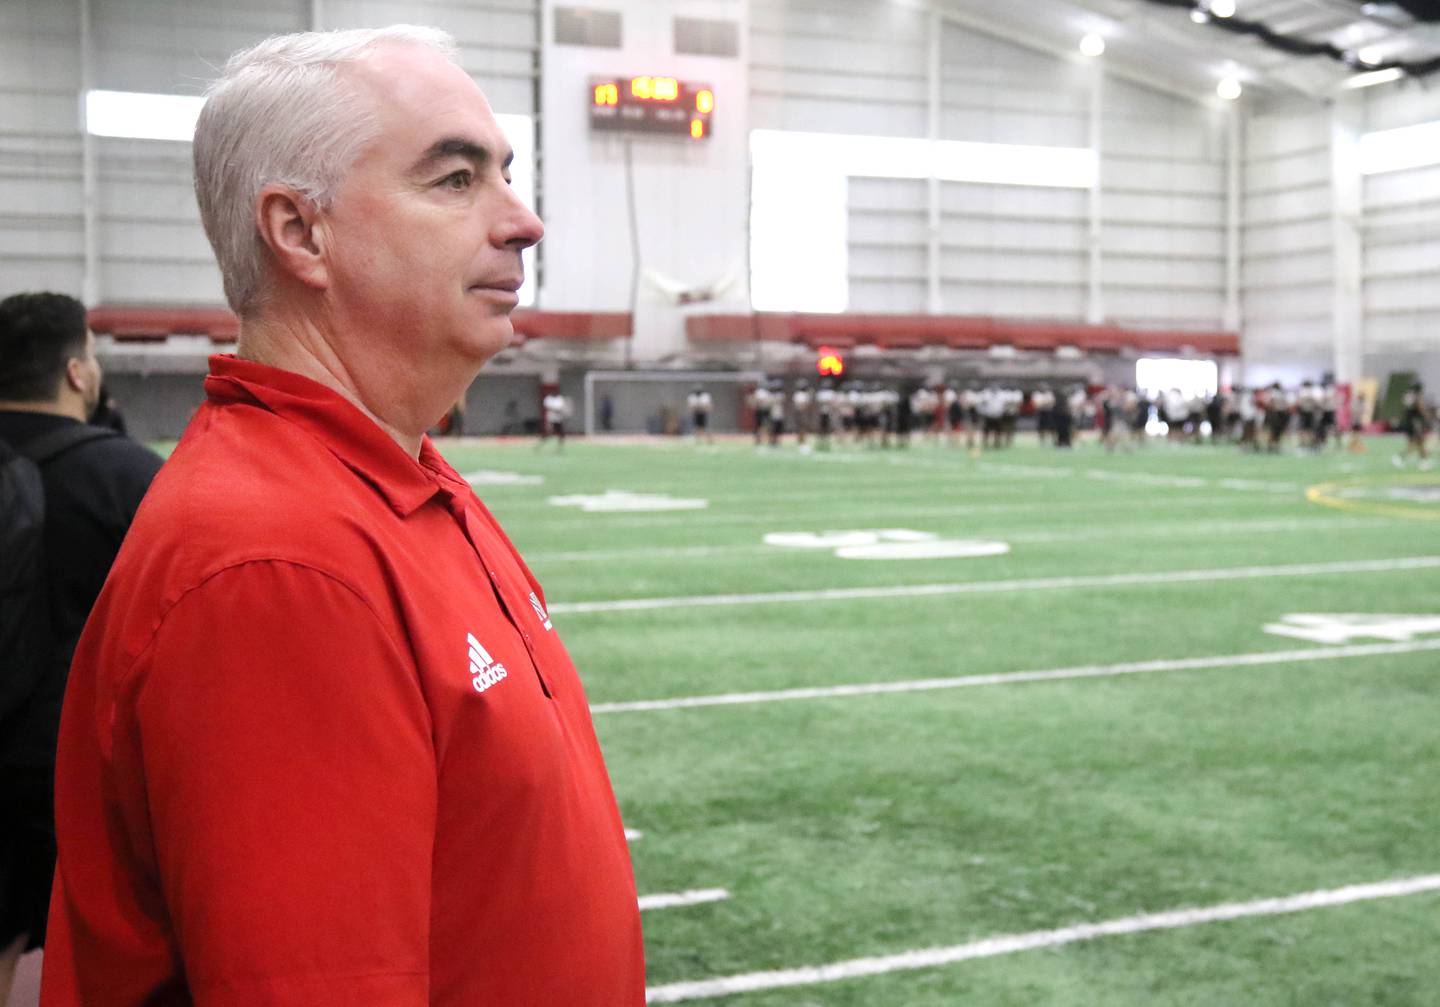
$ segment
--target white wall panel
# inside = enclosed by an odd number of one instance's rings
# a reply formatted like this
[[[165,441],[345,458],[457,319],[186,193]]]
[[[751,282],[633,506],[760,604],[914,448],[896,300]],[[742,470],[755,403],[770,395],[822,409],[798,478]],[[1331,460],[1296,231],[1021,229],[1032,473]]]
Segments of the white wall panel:
[[[1078,190],[946,182],[940,187],[941,217],[940,281],[944,310],[950,312],[1077,321],[1083,319],[1088,285],[1086,243],[1086,193]]]
[[[1181,283],[1157,285],[1153,287],[1115,286],[1107,294],[1107,300],[1114,302],[1123,295],[1113,313],[1120,318],[1166,319],[1190,322],[1196,327],[1211,329],[1217,328],[1223,307],[1223,294],[1204,288],[1186,289]]]
[[[1227,185],[1224,115],[1230,111],[1146,89],[1130,82],[1107,78],[1103,89],[1100,248],[1100,287],[1104,318],[1117,324],[1185,329],[1215,329],[1221,327],[1225,301],[1225,233]]]
[[[1248,263],[1246,277],[1252,290],[1301,284],[1319,286],[1327,286],[1332,280],[1333,261],[1328,249],[1297,253],[1256,259]]]
[[[1367,318],[1367,348],[1372,352],[1386,352],[1405,351],[1426,353],[1433,361],[1436,353],[1436,333],[1440,331],[1440,310],[1424,310],[1417,309],[1402,313],[1375,314]],[[1371,371],[1372,376],[1383,377],[1381,371]]]
[[[1440,119],[1440,90],[1436,89],[1434,79],[1426,80],[1404,80],[1394,85],[1376,89],[1370,92],[1366,105],[1366,130],[1376,131],[1407,126]]]
[[[851,210],[898,210],[924,212],[926,206],[926,182],[922,180],[861,177],[853,177],[849,180],[847,203]]]
[[[1222,268],[1225,254],[1225,233],[1217,226],[1183,227],[1169,226],[1165,224],[1121,223],[1112,220],[1107,222],[1101,236],[1102,248],[1107,259],[1112,258],[1146,259],[1151,258],[1169,259],[1174,258],[1201,261],[1212,261]]]
[[[847,184],[849,310],[869,312],[920,312],[926,309],[928,267],[926,182],[917,180],[852,177]],[[881,243],[863,236],[877,228],[876,222],[893,219],[903,222],[891,234],[896,236]]]
[[[901,280],[890,279],[874,280],[852,275],[849,280],[849,311],[864,313],[921,313],[926,310],[927,286],[924,278]]]
[[[1280,284],[1247,289],[1245,311],[1247,321],[1280,325],[1292,320],[1325,321],[1328,329],[1331,308],[1330,299],[1330,281],[1328,277],[1323,283]]]
[[[944,212],[985,217],[1002,217],[1030,220],[1078,221],[1087,219],[1088,206],[1086,193],[1081,190],[1054,188],[958,183],[947,183],[941,186],[941,206]]]
[[[1109,254],[1104,258],[1106,288],[1159,289],[1204,292],[1212,297],[1218,296],[1223,291],[1225,266],[1223,260],[1213,259],[1175,258],[1150,255],[1132,255]]]
[[[1329,251],[1332,241],[1330,220],[1317,214],[1308,220],[1265,224],[1251,222],[1245,226],[1242,237],[1242,260],[1245,270],[1245,280],[1249,280],[1251,263],[1263,258],[1321,251]]]
[[[1376,279],[1408,275],[1415,272],[1440,277],[1440,227],[1429,237],[1416,236],[1402,243],[1388,244],[1370,244],[1367,249],[1366,264],[1366,277]]]
[[[540,10],[534,0],[325,0],[323,6],[324,28],[355,28],[378,27],[400,22],[431,25],[449,32],[456,38],[460,65],[478,81],[496,112],[531,115],[535,113],[535,74],[540,26]],[[584,93],[577,92],[577,102]]]
[[[1107,219],[1120,220],[1129,223],[1145,223],[1161,221],[1176,226],[1192,226],[1218,228],[1224,212],[1224,202],[1222,196],[1178,195],[1166,193],[1145,193],[1134,191],[1111,191],[1107,189],[1104,196],[1105,215]]]
[[[851,205],[849,217],[849,237],[852,243],[882,243],[904,245],[924,245],[928,236],[927,214],[924,210],[858,209]]]
[[[1078,253],[1085,245],[1087,232],[1086,224],[1080,220],[1028,219],[949,213],[942,218],[941,239],[945,247],[1011,249],[1049,251],[1058,250]]]
[[[1014,283],[987,285],[948,281],[941,288],[947,313],[1003,317],[1007,318],[1072,321],[1084,316],[1086,289],[1082,286],[1028,285]]]
[[[1382,173],[1368,176],[1364,181],[1364,198],[1367,211],[1382,211],[1393,208],[1406,208],[1440,202],[1440,164],[1406,170]]]
[[[963,278],[969,282],[982,282],[1002,286],[1010,282],[1033,284],[1050,283],[1080,287],[1087,283],[1087,258],[1078,252],[1011,249],[963,249],[945,248],[942,253],[942,275],[949,279]]]
[[[785,0],[750,0],[749,56],[750,128],[829,132],[853,135],[921,136],[926,129],[926,16],[918,11],[860,0],[792,2]]]
[[[1088,87],[1083,66],[956,24],[945,22],[941,34],[940,138],[963,141],[1068,146],[1087,146]]]
[[[1244,141],[1242,232],[1241,236],[1242,348],[1247,361],[1281,365],[1287,360],[1304,360],[1306,368],[1333,366],[1334,244],[1329,111],[1317,103],[1293,101],[1256,109],[1246,119]]]
[[[94,40],[94,86],[102,89],[179,94],[198,94],[233,51],[253,44],[271,34],[305,29],[308,6],[289,0],[247,0],[243,4],[224,0],[92,0],[92,20]]]
[[[77,5],[39,0],[8,0],[0,4],[0,236],[0,297],[26,289],[49,289],[80,294],[83,271],[83,241],[78,90],[80,68],[77,41],[79,26]]]
[[[942,138],[995,143],[1050,146],[1082,147],[1087,145],[1087,128],[1084,120],[1071,115],[947,106],[940,116],[940,134]]]
[[[1309,222],[1329,218],[1331,211],[1331,196],[1328,184],[1293,190],[1249,193],[1246,198],[1244,217],[1247,225]]]
[[[1440,164],[1420,168],[1369,175],[1363,181],[1363,300],[1365,315],[1365,347],[1368,353],[1420,352],[1431,355],[1440,354]],[[1440,92],[1407,81],[1394,86],[1376,89],[1366,96],[1365,119],[1368,130],[1384,130],[1440,120]],[[1377,370],[1384,371],[1389,365],[1377,361]]]
[[[1106,156],[1101,164],[1106,191],[1134,191],[1197,195],[1219,199],[1225,190],[1225,165],[1218,161],[1197,161],[1166,157],[1153,158]]]
[[[903,75],[855,73],[841,77],[830,70],[800,68],[776,64],[752,66],[750,77],[751,93],[778,98],[812,98],[823,101],[897,103],[923,106],[927,99],[926,80],[913,73]]]
[[[1246,190],[1249,195],[1308,187],[1328,187],[1330,180],[1330,159],[1328,146],[1265,157],[1252,157],[1246,165],[1244,173]]]
[[[1247,123],[1246,140],[1247,161],[1256,162],[1306,151],[1328,151],[1330,142],[1328,118],[1325,108],[1316,103],[1298,99],[1288,103],[1275,103],[1256,110]]]
[[[849,274],[852,278],[861,277],[871,280],[876,280],[897,278],[907,280],[924,279],[927,267],[926,248],[921,244],[909,246],[895,245],[870,245],[852,241],[849,247],[848,262]]]
[[[923,134],[926,120],[925,108],[919,105],[904,106],[892,103],[846,102],[754,92],[750,100],[752,121],[757,127],[795,131],[831,132],[858,135],[912,137]]]

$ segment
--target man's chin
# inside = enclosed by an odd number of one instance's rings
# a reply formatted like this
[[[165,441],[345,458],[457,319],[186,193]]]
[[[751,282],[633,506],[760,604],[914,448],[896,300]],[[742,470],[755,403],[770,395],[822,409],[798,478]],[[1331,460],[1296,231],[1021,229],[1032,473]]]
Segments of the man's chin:
[[[511,346],[515,341],[514,328],[508,312],[497,317],[489,318],[471,330],[466,339],[466,345],[482,363]]]

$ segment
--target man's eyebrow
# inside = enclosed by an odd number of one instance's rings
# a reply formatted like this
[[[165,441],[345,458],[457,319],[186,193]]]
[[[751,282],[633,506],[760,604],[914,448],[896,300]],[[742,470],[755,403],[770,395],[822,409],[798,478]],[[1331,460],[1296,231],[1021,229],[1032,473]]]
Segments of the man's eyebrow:
[[[416,163],[413,170],[418,173],[447,158],[458,157],[469,160],[477,170],[489,163],[494,154],[490,149],[472,140],[462,137],[447,137],[433,143]],[[508,167],[513,160],[515,153],[507,148],[501,167]]]

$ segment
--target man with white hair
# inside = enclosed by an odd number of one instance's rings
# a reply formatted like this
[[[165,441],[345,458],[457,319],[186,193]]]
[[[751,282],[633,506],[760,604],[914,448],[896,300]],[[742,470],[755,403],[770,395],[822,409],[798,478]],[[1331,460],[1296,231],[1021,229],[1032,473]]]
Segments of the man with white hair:
[[[436,30],[403,27],[275,37],[232,57],[210,93],[195,134],[196,197],[242,331],[236,357],[213,357],[202,405],[140,511],[78,647],[65,701],[57,773],[59,859],[42,991],[45,1006],[141,1004],[594,1007],[644,1004],[644,965],[636,892],[619,814],[577,674],[548,615],[541,589],[489,512],[423,434],[511,338],[523,249],[541,240],[543,226],[507,185],[510,149],[478,87],[454,62],[454,42]]]

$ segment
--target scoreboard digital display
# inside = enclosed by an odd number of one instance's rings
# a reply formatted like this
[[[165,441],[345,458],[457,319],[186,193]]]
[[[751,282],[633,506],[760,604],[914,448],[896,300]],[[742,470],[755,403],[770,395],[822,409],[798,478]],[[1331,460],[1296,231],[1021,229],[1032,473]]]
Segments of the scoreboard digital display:
[[[711,131],[710,123],[715,104],[714,92],[710,85],[683,81],[668,76],[637,76],[625,78],[592,78],[590,84],[590,120],[592,130],[608,132],[632,132],[681,136],[696,140],[708,139]]]

